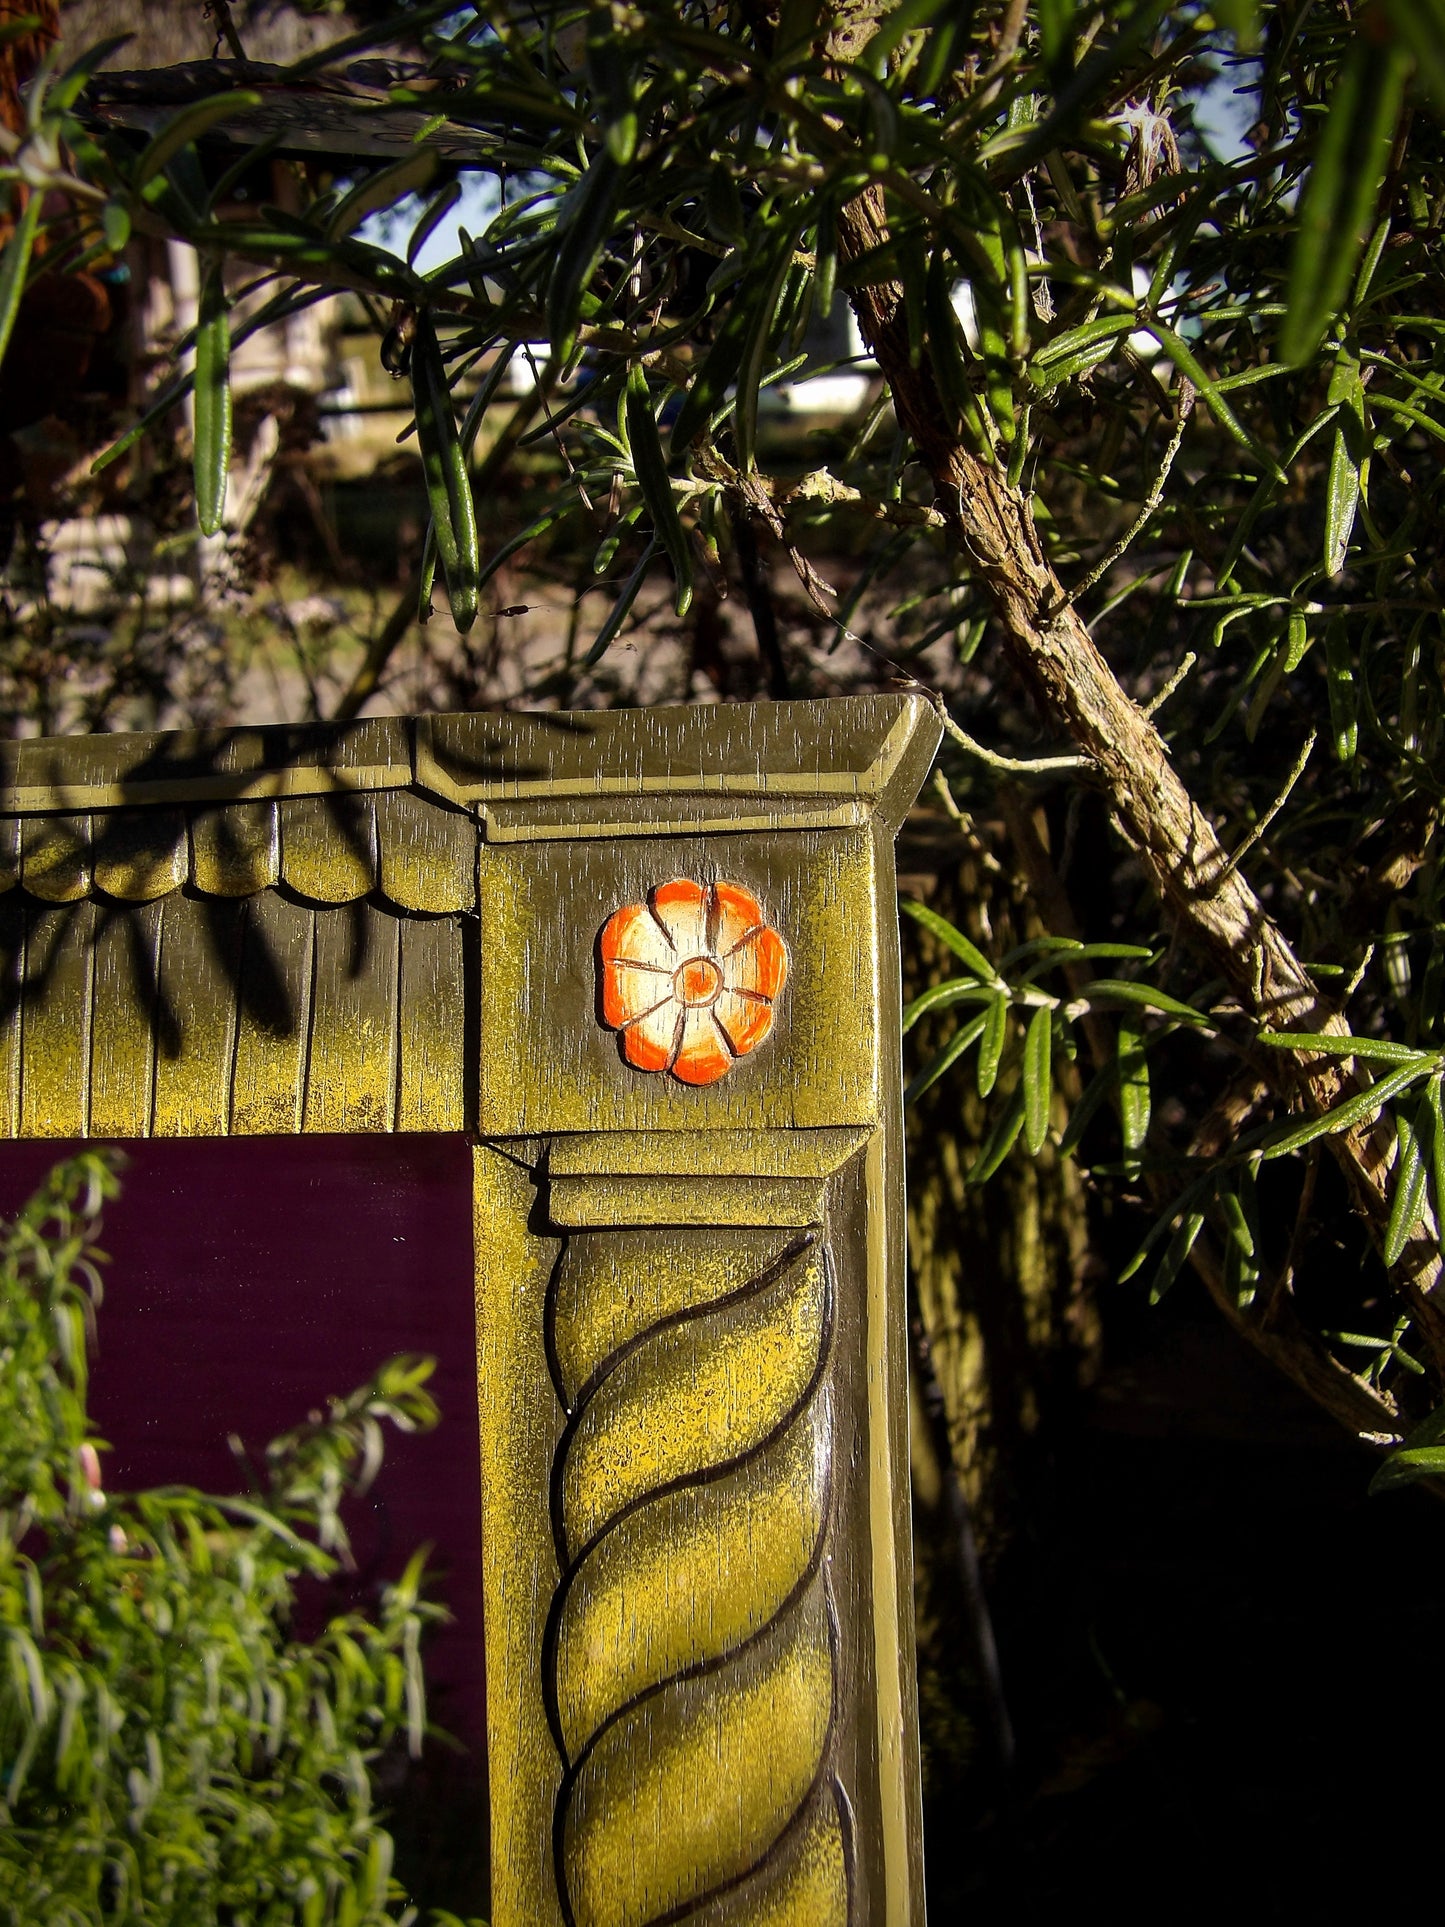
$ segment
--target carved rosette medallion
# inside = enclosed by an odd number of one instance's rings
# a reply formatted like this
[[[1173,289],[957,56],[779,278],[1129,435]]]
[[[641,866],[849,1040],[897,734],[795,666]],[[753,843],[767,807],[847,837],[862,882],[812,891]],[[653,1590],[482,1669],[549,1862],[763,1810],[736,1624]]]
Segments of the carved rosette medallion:
[[[705,886],[690,879],[677,879],[651,889],[645,901],[624,905],[609,918],[598,937],[601,1021],[619,1032],[623,1060],[640,1071],[669,1073],[680,1082],[700,1087],[718,1081],[766,1038],[772,1027],[775,1002],[787,978],[788,958],[784,939],[767,922],[755,895],[736,883],[718,882]]]
[[[547,1660],[554,1733],[564,1764],[554,1832],[559,1889],[574,1927],[639,1927],[665,1920],[842,1927],[851,1918],[852,1848],[850,1811],[829,1759],[837,1712],[837,1621],[826,1570],[835,1474],[829,1380],[836,1303],[830,1264],[821,1234],[737,1227],[699,1239],[685,1261],[675,1238],[647,1229],[574,1233],[553,1276],[548,1352],[567,1423],[553,1466],[553,1520],[562,1579],[550,1620]]]

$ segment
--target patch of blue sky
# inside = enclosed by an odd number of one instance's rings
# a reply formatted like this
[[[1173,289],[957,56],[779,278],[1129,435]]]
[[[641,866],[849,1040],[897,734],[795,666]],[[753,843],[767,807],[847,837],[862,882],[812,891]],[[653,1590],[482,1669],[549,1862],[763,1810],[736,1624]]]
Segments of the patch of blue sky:
[[[460,174],[461,195],[425,239],[413,266],[424,275],[456,258],[461,249],[460,231],[464,228],[473,236],[486,230],[501,206],[496,179],[492,173],[469,168]],[[372,214],[357,230],[357,238],[405,259],[410,238],[428,202],[420,196],[409,196],[395,207]]]
[[[1243,158],[1251,151],[1248,136],[1258,117],[1259,64],[1254,59],[1231,59],[1223,62],[1212,79],[1192,97],[1194,124],[1214,158],[1228,164]]]

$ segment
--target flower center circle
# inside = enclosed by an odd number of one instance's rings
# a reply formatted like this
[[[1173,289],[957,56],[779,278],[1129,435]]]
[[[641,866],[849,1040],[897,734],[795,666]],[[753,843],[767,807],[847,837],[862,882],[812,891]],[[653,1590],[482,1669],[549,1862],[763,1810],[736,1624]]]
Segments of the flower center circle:
[[[718,965],[711,957],[695,956],[681,964],[675,972],[673,979],[674,993],[682,1004],[689,1007],[707,1006],[715,1001],[723,987],[723,977]]]

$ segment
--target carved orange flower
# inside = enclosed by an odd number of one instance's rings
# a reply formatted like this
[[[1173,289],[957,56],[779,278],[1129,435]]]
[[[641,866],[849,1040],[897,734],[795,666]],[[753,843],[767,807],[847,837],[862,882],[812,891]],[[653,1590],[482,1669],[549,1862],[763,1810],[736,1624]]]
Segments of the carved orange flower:
[[[705,886],[687,878],[654,887],[646,902],[623,905],[604,925],[599,939],[602,1021],[620,1032],[624,1059],[639,1070],[668,1072],[684,1083],[698,1086],[713,1083],[766,1038],[772,1026],[774,1002],[785,983],[788,961],[784,940],[766,921],[754,895],[728,881]]]

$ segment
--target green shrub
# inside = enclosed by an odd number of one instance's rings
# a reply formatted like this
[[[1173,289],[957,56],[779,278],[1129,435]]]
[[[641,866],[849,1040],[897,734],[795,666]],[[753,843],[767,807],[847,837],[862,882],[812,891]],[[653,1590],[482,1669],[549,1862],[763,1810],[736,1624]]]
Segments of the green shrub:
[[[347,1550],[339,1504],[371,1481],[381,1461],[383,1420],[410,1431],[436,1422],[426,1358],[394,1358],[368,1383],[266,1449],[255,1498],[216,1498],[179,1486],[129,1494],[107,1492],[87,1407],[87,1345],[100,1297],[99,1207],[117,1188],[111,1162],[94,1152],[59,1166],[0,1238],[0,1918],[61,1927],[132,1922],[239,1927],[365,1927],[414,1919],[391,1873],[392,1842],[372,1801],[371,1764],[393,1742],[420,1751],[425,1715],[419,1636],[442,1609],[419,1598],[422,1552],[384,1595],[375,1620],[355,1611],[332,1619],[313,1642],[294,1636],[297,1582],[333,1573]]]

